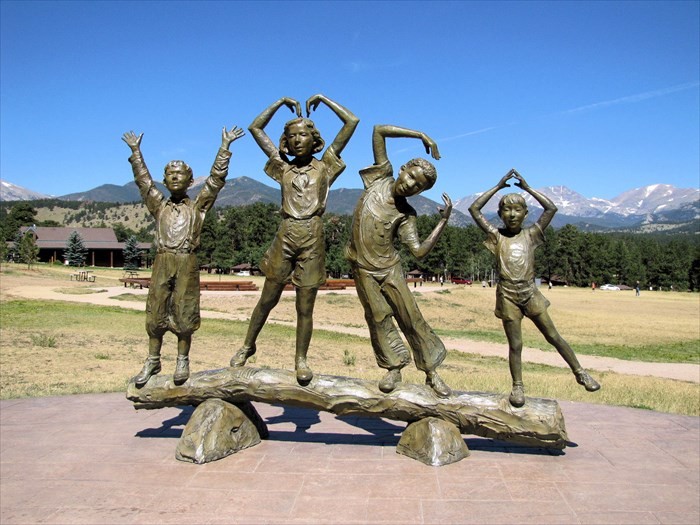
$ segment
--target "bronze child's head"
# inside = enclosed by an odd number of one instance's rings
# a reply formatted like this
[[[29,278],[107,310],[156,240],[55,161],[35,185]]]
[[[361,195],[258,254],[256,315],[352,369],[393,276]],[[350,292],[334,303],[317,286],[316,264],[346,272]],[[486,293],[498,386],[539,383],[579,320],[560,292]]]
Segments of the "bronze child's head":
[[[164,184],[173,196],[182,196],[186,194],[187,190],[193,183],[193,173],[191,168],[184,161],[178,160],[173,160],[166,165],[164,171]]]
[[[502,197],[499,203],[498,210],[498,214],[508,231],[515,232],[519,231],[528,213],[528,208],[525,199],[521,194],[515,193],[511,193]]]
[[[400,168],[398,177],[394,185],[394,190],[396,194],[406,197],[416,195],[430,188],[435,184],[437,177],[437,172],[435,166],[430,162],[422,158],[414,158],[409,161]]]
[[[307,118],[300,117],[289,121],[285,124],[283,133],[280,139],[279,146],[279,150],[286,155],[290,155],[296,157],[308,157],[323,150],[325,143],[315,125],[313,121]]]

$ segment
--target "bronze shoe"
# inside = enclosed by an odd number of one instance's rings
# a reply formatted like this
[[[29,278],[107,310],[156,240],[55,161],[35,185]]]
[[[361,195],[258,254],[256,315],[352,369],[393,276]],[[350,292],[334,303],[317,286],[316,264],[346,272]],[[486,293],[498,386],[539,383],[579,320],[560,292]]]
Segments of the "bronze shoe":
[[[436,394],[440,397],[444,398],[448,397],[452,395],[452,391],[438,374],[437,372],[433,371],[427,373],[426,378],[426,385],[430,386]]]
[[[190,374],[189,365],[189,356],[178,356],[177,359],[175,372],[173,376],[173,380],[175,384],[181,384],[188,380]]]
[[[599,383],[594,379],[585,371],[585,370],[581,369],[577,371],[576,370],[575,374],[577,382],[581,385],[584,386],[587,391],[592,392],[599,390],[601,388]]]
[[[304,363],[302,364],[297,364],[295,368],[296,368],[296,377],[299,384],[303,385],[307,385],[313,378],[313,371]]]
[[[380,390],[385,393],[389,393],[395,389],[398,384],[402,381],[401,375],[401,371],[400,367],[395,369],[390,369],[381,380],[378,385]]]
[[[252,356],[256,353],[256,347],[257,346],[253,345],[249,347],[243,345],[230,360],[230,367],[241,367],[245,365],[248,358]]]
[[[525,404],[524,387],[523,382],[514,382],[511,393],[509,397],[509,401],[511,405],[517,408],[521,407]]]
[[[158,374],[161,370],[161,362],[159,357],[151,357],[149,356],[146,360],[144,365],[142,369],[139,374],[134,377],[134,382],[136,386],[140,388],[146,384],[149,380],[151,376]]]

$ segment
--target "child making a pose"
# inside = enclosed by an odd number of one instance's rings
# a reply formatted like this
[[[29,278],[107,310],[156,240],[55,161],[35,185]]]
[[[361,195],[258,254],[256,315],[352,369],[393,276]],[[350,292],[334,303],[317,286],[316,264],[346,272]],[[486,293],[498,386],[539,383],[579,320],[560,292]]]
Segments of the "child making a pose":
[[[489,235],[484,245],[496,256],[499,278],[496,293],[495,316],[501,319],[509,344],[509,365],[513,383],[509,401],[515,407],[522,407],[525,402],[522,374],[522,336],[521,323],[524,315],[531,319],[549,343],[553,345],[572,370],[578,383],[591,392],[599,390],[600,386],[581,366],[571,347],[558,333],[547,311],[550,302],[538,291],[534,277],[535,267],[534,250],[544,242],[544,231],[555,215],[557,208],[549,198],[530,187],[524,179],[515,169],[511,169],[495,186],[483,194],[468,208],[476,224]],[[500,201],[498,213],[505,226],[500,230],[487,221],[481,211],[488,201],[500,190],[510,186],[507,181],[512,178],[516,179],[515,185],[532,195],[544,208],[544,212],[532,227],[523,228],[523,223],[528,213],[526,202],[522,195],[514,193],[505,195]]]

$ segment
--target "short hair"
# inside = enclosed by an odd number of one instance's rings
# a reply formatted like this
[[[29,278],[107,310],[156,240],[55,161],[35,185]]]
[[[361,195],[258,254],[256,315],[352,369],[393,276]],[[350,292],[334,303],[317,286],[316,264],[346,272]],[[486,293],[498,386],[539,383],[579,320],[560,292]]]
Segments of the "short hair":
[[[279,150],[286,155],[289,154],[287,138],[286,134],[290,126],[294,124],[300,123],[306,126],[311,133],[314,141],[312,153],[317,153],[323,150],[325,143],[316,127],[314,122],[311,119],[300,117],[288,121],[285,125],[283,132],[279,142]]]
[[[421,168],[428,184],[423,188],[423,190],[427,190],[433,187],[437,179],[437,172],[435,167],[432,163],[427,160],[423,158],[415,158],[410,160],[403,165],[402,169],[406,169],[413,166],[417,166]]]
[[[509,193],[502,197],[499,202],[498,207],[498,212],[499,217],[503,208],[504,207],[509,204],[514,204],[522,206],[526,212],[528,208],[524,197],[518,193]]]
[[[192,170],[188,164],[181,160],[174,160],[169,162],[166,165],[164,169],[164,173],[167,173],[168,169],[181,170],[187,172],[191,179],[193,176]]]

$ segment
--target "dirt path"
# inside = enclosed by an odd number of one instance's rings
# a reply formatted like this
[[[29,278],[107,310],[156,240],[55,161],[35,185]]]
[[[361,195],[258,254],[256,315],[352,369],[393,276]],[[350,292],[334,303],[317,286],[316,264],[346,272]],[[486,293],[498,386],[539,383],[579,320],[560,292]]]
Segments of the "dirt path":
[[[578,355],[580,362],[587,369],[601,371],[611,371],[616,373],[664,378],[700,383],[700,365],[684,363],[655,363],[630,361],[598,356]],[[140,310],[145,310],[145,303],[118,300],[113,298],[126,292],[142,295],[146,294],[148,290],[129,289],[119,286],[102,288],[105,292],[77,295],[56,292],[51,286],[21,285],[9,287],[3,290],[3,294],[30,299],[67,301],[119,307]],[[443,341],[448,349],[475,354],[507,358],[507,349],[501,344],[446,337]],[[532,348],[523,348],[523,361],[559,367],[567,367],[562,358],[556,352],[547,352]],[[316,323],[315,329],[326,330],[369,338],[366,329]],[[247,321],[247,316],[215,311],[203,310],[201,316],[208,318]],[[259,292],[202,292],[206,294],[259,294]],[[295,324],[279,321],[267,321],[290,326]],[[346,293],[355,293],[349,289]]]

